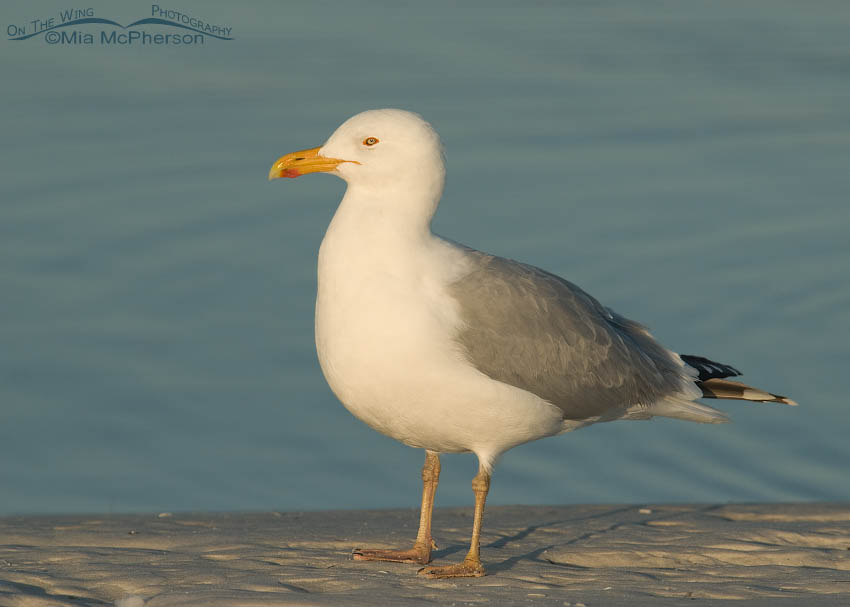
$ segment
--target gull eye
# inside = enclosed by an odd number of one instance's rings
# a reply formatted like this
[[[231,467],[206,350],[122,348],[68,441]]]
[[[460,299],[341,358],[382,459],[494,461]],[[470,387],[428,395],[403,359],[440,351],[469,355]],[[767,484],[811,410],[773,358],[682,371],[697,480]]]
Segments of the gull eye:
[[[372,137],[366,137],[368,138],[364,139],[362,143],[367,146],[373,146],[379,142],[378,138]]]

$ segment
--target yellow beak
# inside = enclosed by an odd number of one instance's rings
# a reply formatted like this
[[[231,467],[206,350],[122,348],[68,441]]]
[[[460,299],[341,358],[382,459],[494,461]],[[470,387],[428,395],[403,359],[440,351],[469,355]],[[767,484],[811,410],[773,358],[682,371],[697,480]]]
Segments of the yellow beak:
[[[269,181],[283,177],[292,178],[309,173],[333,171],[342,162],[357,162],[319,156],[320,147],[310,149],[294,152],[281,157],[272,166],[269,173]]]

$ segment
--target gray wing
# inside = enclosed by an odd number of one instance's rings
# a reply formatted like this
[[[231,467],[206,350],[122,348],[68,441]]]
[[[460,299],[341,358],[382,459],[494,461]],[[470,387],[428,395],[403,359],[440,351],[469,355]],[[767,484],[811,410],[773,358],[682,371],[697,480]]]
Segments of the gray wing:
[[[473,270],[451,285],[451,292],[459,303],[464,326],[457,337],[471,363],[489,377],[531,392],[562,409],[565,419],[579,420],[608,415],[638,405],[649,407],[669,397],[682,394],[693,382],[678,356],[657,343],[644,327],[609,310],[574,284],[535,267],[468,249],[466,253]]]

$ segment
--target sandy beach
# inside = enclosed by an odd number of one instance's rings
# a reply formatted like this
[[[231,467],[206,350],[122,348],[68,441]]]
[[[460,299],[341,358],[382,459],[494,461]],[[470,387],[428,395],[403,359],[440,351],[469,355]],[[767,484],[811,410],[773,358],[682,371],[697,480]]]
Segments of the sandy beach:
[[[121,607],[211,605],[336,605],[503,604],[580,606],[605,605],[745,604],[850,605],[850,504],[765,504],[761,505],[682,505],[531,507],[493,507],[487,511],[481,554],[490,575],[479,579],[427,580],[416,575],[417,565],[352,561],[350,554],[353,547],[392,547],[408,545],[416,531],[417,511],[410,510],[285,513],[52,516],[0,517],[0,606],[115,605]],[[438,549],[434,563],[461,559],[468,539],[471,509],[436,509],[434,520]]]

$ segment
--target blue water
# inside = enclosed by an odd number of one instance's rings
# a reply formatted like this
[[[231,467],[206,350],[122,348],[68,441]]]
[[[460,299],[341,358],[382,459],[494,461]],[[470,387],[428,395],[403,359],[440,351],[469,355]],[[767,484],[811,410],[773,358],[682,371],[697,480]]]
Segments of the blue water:
[[[416,507],[422,454],[377,434],[349,415],[328,391],[315,358],[312,329],[317,248],[345,186],[327,175],[267,183],[268,166],[285,152],[320,145],[342,120],[366,108],[401,107],[421,112],[443,136],[449,169],[446,193],[433,227],[437,232],[480,249],[539,265],[576,282],[612,308],[647,325],[670,348],[734,364],[752,384],[798,399],[800,408],[723,402],[735,423],[708,427],[671,420],[604,424],[509,451],[496,470],[489,503],[850,500],[850,421],[844,380],[850,363],[850,13],[846,4],[780,2],[516,3],[276,3],[185,2],[173,7],[210,23],[232,26],[232,40],[177,47],[48,44],[43,36],[0,43],[0,133],[0,514],[24,513]],[[473,456],[446,456],[437,505],[470,505]],[[56,3],[34,1],[4,10],[4,26],[59,15]],[[125,24],[149,16],[149,5],[94,2],[95,15]]]

